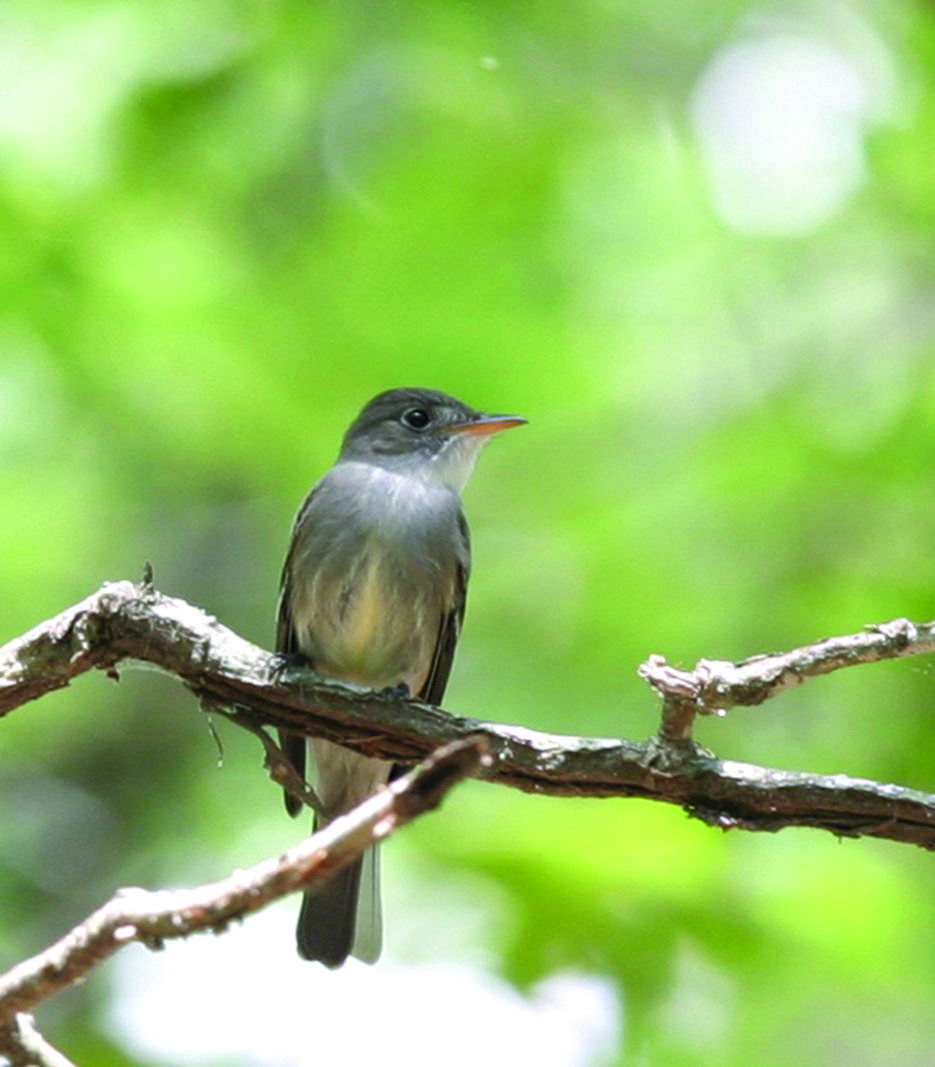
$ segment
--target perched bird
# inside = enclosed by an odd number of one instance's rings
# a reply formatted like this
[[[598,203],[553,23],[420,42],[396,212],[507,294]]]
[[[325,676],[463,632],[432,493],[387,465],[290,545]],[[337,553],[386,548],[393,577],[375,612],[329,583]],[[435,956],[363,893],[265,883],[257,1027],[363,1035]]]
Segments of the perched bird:
[[[346,432],[336,465],[313,487],[297,514],[281,579],[276,651],[302,658],[323,676],[379,689],[404,686],[412,696],[435,706],[442,701],[462,623],[470,564],[469,532],[459,499],[481,450],[492,434],[526,422],[520,416],[484,415],[442,392],[404,387],[382,393],[368,403]],[[382,924],[377,850],[374,846],[362,858],[304,894],[297,930],[298,954],[335,969],[350,955],[374,963],[382,950]],[[308,743],[312,784],[323,809],[315,814],[316,830],[349,810],[387,784],[394,764],[364,756],[319,738]],[[305,775],[306,740],[298,735],[281,733],[282,747],[300,775]],[[287,793],[286,808],[295,816],[302,803]]]

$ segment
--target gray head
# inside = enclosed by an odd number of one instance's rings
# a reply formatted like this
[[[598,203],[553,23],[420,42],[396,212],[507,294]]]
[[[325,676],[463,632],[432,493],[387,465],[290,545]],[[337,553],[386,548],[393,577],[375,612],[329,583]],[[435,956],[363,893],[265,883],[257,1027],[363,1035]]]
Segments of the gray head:
[[[433,390],[413,388],[399,388],[382,393],[369,402],[352,424],[344,438],[339,460],[364,462],[411,477],[446,485],[460,493],[469,478],[478,454],[492,434],[526,422],[524,417],[482,414],[450,396]]]

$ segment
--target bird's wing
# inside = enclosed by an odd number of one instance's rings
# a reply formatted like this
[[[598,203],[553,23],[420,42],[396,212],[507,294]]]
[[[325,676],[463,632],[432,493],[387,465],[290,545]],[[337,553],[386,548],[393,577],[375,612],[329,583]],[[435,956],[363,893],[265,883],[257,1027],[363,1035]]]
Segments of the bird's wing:
[[[454,588],[451,608],[441,618],[431,665],[425,682],[417,697],[426,703],[437,706],[441,703],[451,670],[456,646],[460,635],[465,610],[467,585],[470,563],[470,542],[467,524],[462,513],[458,518],[462,547],[454,578]]]
[[[291,580],[293,556],[296,550],[297,539],[294,530],[280,580],[275,650],[287,657],[297,657],[301,654],[292,620],[292,584]],[[306,771],[306,738],[280,729],[278,735],[281,750],[292,764],[300,778],[304,780]],[[303,803],[286,790],[284,796],[285,808],[290,815],[295,816],[302,810]],[[314,489],[305,500],[296,519],[296,528],[307,513],[314,497]],[[315,666],[309,661],[308,666]]]

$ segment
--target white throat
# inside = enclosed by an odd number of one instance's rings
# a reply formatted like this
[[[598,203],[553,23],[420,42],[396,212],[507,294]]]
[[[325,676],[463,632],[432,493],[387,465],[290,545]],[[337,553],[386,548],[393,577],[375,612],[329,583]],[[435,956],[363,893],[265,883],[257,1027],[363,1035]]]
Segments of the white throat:
[[[417,453],[395,457],[391,469],[395,472],[429,485],[449,488],[460,495],[469,481],[480,452],[489,439],[487,436],[461,432],[453,434],[441,450],[432,456]]]

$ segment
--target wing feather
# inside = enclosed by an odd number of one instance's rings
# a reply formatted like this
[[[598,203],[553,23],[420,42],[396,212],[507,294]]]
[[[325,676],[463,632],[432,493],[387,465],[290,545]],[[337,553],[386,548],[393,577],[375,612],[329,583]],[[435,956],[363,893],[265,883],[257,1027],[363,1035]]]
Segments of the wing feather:
[[[314,488],[303,503],[296,519],[281,576],[278,606],[275,650],[287,657],[302,656],[292,618],[292,565],[298,541],[296,532],[311,506],[315,493]],[[305,779],[307,746],[305,737],[280,729],[278,735],[281,750],[289,760],[300,778]],[[284,801],[287,812],[294,817],[302,810],[303,804],[299,799],[284,790]],[[304,657],[310,667],[315,665]]]

